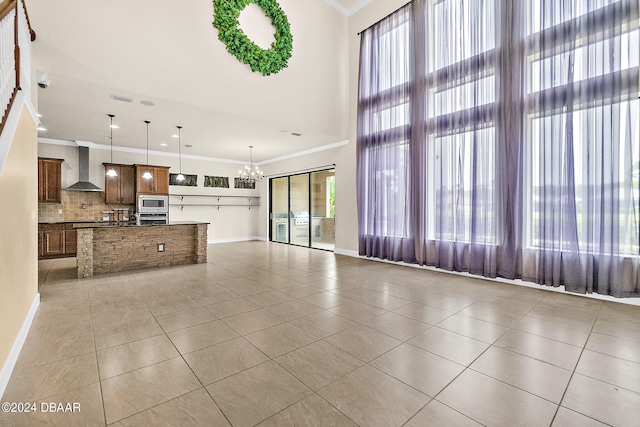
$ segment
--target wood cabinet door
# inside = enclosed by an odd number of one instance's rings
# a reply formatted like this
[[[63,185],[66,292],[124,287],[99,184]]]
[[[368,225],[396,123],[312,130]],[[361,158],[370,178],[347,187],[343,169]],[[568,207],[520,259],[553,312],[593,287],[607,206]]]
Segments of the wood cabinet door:
[[[39,179],[39,188],[38,192],[39,198],[38,202],[51,203],[61,203],[61,165],[64,160],[56,159],[38,159]]]
[[[45,196],[45,188],[44,167],[42,159],[38,159],[38,202],[44,202]]]
[[[112,166],[116,171],[119,176],[113,177],[105,176],[105,202],[108,204],[135,204],[135,190],[136,186],[135,175],[135,168],[131,165],[123,165],[104,163],[105,171]]]
[[[120,186],[121,176],[120,167],[115,165],[108,164],[104,164],[106,169],[113,167],[119,175],[114,177],[105,175],[105,203],[110,204],[116,204],[120,203]]]
[[[74,256],[77,254],[77,230],[73,229],[65,229],[65,235],[64,239],[65,243],[65,252],[64,250],[65,255]],[[68,224],[71,225],[73,224]]]
[[[39,231],[38,234],[38,255],[39,257],[43,257],[44,255],[44,231]]]
[[[133,166],[121,165],[119,173],[120,181],[120,204],[135,204],[135,170]]]
[[[147,171],[147,166],[143,165],[135,165],[136,181],[136,187],[135,192],[138,194],[169,195],[169,167],[159,166],[149,166],[148,169],[152,175],[152,179],[146,180],[141,177],[146,169]]]
[[[65,246],[65,229],[57,229],[55,230],[48,230],[44,231],[44,247],[43,256],[60,255],[64,254]]]
[[[161,195],[169,195],[169,169],[162,167],[156,167],[155,170],[154,179],[155,189],[155,193]]]
[[[153,194],[154,190],[153,179],[146,179],[142,178],[143,173],[147,170],[147,167],[143,165],[136,165],[136,192],[140,194]],[[153,167],[148,167],[149,171],[153,174]]]

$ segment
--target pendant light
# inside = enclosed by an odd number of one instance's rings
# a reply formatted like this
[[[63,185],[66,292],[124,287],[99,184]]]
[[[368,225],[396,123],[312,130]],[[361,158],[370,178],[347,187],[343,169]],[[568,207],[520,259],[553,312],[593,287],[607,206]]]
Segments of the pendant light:
[[[252,151],[253,145],[249,146],[250,150],[250,161],[249,165],[245,165],[244,170],[239,170],[239,180],[251,186],[255,185],[255,183],[263,180],[264,176],[263,172],[259,168],[258,166],[253,164],[252,155]]]
[[[176,126],[178,130],[179,150],[179,173],[176,179],[179,183],[185,180],[185,178],[181,171],[181,130],[182,126]]]
[[[114,126],[113,123],[113,119],[114,115],[112,114],[107,114],[110,118],[110,153],[111,151],[110,158],[110,166],[106,173],[106,176],[111,177],[117,177],[118,175],[112,164],[113,162],[113,130]]]
[[[153,178],[153,177],[149,169],[149,127],[150,121],[146,120],[143,122],[145,122],[147,127],[146,134],[146,140],[147,148],[146,146],[147,156],[146,169],[142,176],[142,178],[148,180]]]

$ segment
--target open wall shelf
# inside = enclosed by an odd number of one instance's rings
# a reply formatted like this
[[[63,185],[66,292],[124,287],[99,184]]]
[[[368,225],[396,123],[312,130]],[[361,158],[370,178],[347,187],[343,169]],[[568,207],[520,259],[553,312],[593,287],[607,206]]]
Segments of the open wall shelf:
[[[219,211],[221,207],[246,207],[250,210],[254,207],[260,206],[260,196],[222,195],[182,194],[170,194],[170,206],[179,206],[182,212],[186,206],[209,206],[216,207]],[[246,203],[239,203],[242,201],[246,201]]]

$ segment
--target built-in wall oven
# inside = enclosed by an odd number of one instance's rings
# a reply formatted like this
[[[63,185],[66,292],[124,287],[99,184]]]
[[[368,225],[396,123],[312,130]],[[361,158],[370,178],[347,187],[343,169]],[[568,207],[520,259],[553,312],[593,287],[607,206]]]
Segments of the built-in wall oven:
[[[136,221],[137,225],[145,225],[168,224],[169,216],[169,209],[168,196],[154,195],[139,195],[138,197]]]

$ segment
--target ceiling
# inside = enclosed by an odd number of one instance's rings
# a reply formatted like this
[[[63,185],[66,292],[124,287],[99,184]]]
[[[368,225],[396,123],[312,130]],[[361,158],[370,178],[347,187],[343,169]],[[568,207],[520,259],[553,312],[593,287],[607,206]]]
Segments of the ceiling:
[[[289,20],[294,40],[294,51],[288,67],[273,76],[262,76],[237,61],[217,38],[217,31],[212,25],[212,0],[192,0],[186,3],[169,0],[56,0],[25,0],[36,40],[32,45],[32,68],[46,72],[50,83],[46,89],[37,88],[37,106],[45,131],[38,132],[41,138],[109,144],[109,114],[114,114],[113,144],[117,147],[145,149],[146,145],[145,120],[149,120],[149,149],[177,153],[176,124],[183,127],[181,140],[184,154],[245,162],[252,144],[254,160],[259,162],[336,143],[348,139],[348,78],[347,19],[349,12],[370,0],[278,0]],[[240,16],[240,28],[259,45],[268,46],[273,39],[273,28],[258,6],[249,5]],[[131,101],[114,100],[114,96]]]
[[[347,16],[350,16],[374,0],[324,0],[328,3]]]

